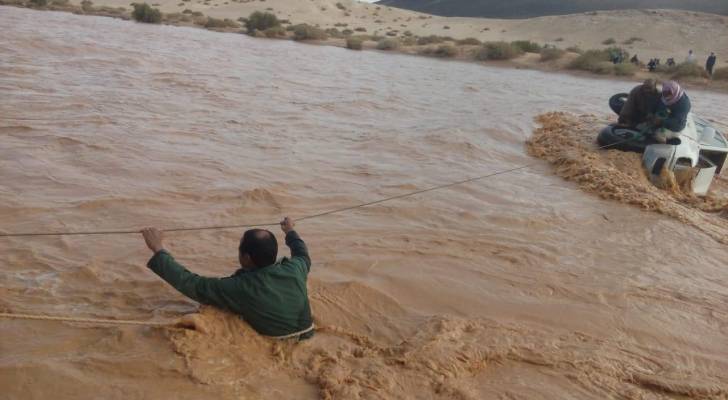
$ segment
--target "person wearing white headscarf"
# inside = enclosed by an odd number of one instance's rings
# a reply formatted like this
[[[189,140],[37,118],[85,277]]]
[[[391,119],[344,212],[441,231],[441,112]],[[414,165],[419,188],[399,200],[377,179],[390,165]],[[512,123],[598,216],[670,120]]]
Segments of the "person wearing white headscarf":
[[[657,115],[653,122],[654,127],[664,128],[673,132],[681,132],[685,127],[687,123],[687,119],[688,115],[691,110],[691,103],[689,98],[681,86],[676,81],[665,81],[662,86],[662,93],[661,100],[658,106]]]

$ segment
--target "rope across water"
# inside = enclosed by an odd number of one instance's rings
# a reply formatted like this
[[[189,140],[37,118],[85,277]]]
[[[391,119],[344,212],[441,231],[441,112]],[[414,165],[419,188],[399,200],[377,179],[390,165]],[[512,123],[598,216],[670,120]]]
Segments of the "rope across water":
[[[298,221],[312,219],[374,205],[398,199],[406,198],[420,194],[438,190],[485,179],[525,169],[537,164],[531,163],[516,167],[502,170],[487,174],[431,187],[355,205],[336,209],[297,218]],[[39,320],[83,323],[121,325],[164,326],[174,325],[168,322],[110,319],[82,318],[71,317],[6,313],[0,313],[0,318],[8,319]],[[100,231],[48,232],[0,233],[0,237],[27,237],[50,236],[93,235],[138,234],[139,230],[102,230]],[[162,229],[166,232],[199,231],[274,226],[279,224],[275,223],[244,224],[191,227],[171,228]],[[623,141],[602,146],[596,149],[602,149],[632,140],[628,139]]]
[[[525,169],[535,165],[534,163],[508,169],[480,176],[449,183],[376,200],[351,206],[344,207],[306,216],[300,217],[295,220],[299,221],[308,220],[370,206],[398,199],[409,197],[420,194],[480,180]],[[138,234],[140,230],[102,230],[98,231],[78,231],[56,232],[32,232],[10,233],[0,233],[0,237],[27,237],[50,236],[105,235]],[[176,227],[161,229],[166,232],[174,232],[216,230],[276,226],[278,222],[273,222],[269,223],[247,224],[218,225],[193,227]]]

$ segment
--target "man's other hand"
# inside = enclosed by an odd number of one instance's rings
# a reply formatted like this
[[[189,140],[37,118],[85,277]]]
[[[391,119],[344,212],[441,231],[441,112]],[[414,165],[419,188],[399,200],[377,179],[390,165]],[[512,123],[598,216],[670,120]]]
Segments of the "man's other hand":
[[[294,230],[295,225],[294,221],[290,218],[289,217],[285,217],[280,223],[282,231],[287,234],[289,232]]]
[[[163,232],[155,228],[151,227],[149,228],[144,228],[141,232],[147,245],[149,249],[155,253],[159,251],[164,249],[163,244]]]

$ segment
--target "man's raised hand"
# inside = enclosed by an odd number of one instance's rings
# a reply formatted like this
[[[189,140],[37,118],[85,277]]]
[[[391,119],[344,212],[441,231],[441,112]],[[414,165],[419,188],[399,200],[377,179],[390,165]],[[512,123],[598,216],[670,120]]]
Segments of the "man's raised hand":
[[[164,249],[163,244],[163,235],[162,231],[152,227],[140,230],[149,249],[155,253],[159,251]]]
[[[287,234],[289,232],[294,230],[295,225],[294,221],[290,218],[289,217],[285,217],[280,223],[282,231]]]

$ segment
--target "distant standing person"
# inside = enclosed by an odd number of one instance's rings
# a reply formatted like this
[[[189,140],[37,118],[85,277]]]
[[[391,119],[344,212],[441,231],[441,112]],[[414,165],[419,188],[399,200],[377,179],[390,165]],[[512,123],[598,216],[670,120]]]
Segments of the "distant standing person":
[[[713,71],[716,61],[716,57],[714,52],[711,52],[710,56],[707,58],[706,65],[706,70],[709,74],[711,76],[713,75]]]
[[[695,63],[696,59],[694,54],[693,51],[694,50],[689,50],[689,51],[688,55],[686,59],[686,63]]]

